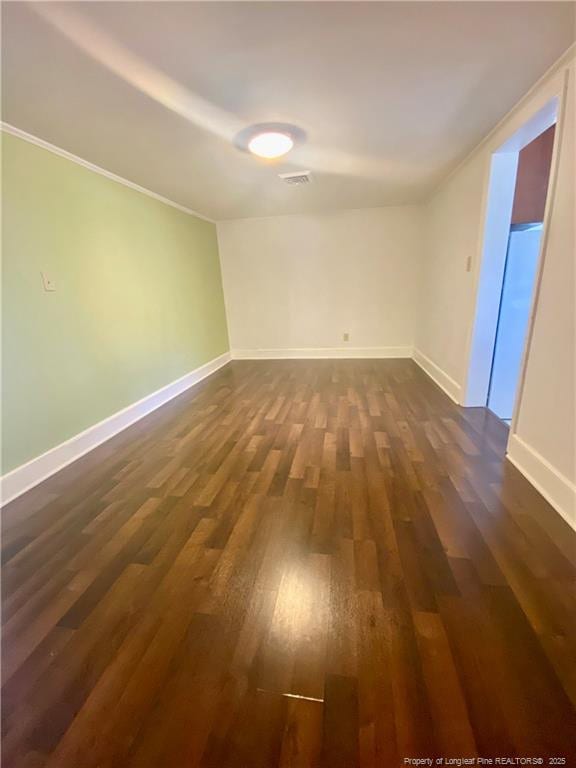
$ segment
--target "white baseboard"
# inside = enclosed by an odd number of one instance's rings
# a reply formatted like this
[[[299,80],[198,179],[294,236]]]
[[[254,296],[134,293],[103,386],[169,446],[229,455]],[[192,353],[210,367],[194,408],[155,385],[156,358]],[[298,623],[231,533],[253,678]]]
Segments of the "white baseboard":
[[[526,443],[517,434],[512,434],[509,439],[507,450],[507,458],[541,494],[572,528],[576,529],[576,485],[560,473],[543,457]],[[415,349],[413,355],[414,360],[456,404],[461,404],[462,387],[431,360],[419,350]]]
[[[226,352],[167,385],[69,439],[3,476],[0,480],[0,498],[3,505],[14,499],[114,436],[148,414],[218,370],[230,361],[230,353]]]
[[[385,347],[380,348],[316,348],[272,350],[237,350],[225,353],[89,428],[0,478],[0,498],[3,505],[14,499],[65,467],[224,366],[232,359],[352,359],[412,358],[457,404],[461,390],[460,386],[422,353],[409,347]],[[509,440],[507,458],[529,481],[572,527],[576,530],[576,486],[514,433]]]
[[[507,458],[541,494],[572,528],[576,530],[576,485],[558,471],[543,457],[526,443],[516,434],[512,434],[509,439],[507,451]]]
[[[429,358],[417,349],[414,349],[412,356],[414,360],[424,371],[456,404],[460,404],[462,387]]]
[[[372,359],[399,358],[412,358],[412,347],[400,346],[390,346],[392,347],[344,348],[329,347],[325,348],[294,348],[272,349],[236,349],[231,351],[232,359],[256,360],[261,359]]]

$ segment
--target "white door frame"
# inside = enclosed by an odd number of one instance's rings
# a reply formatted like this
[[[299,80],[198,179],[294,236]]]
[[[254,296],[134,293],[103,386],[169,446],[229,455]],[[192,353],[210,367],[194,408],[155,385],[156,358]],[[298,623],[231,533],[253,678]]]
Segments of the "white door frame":
[[[549,223],[553,206],[563,125],[568,72],[563,71],[553,94],[548,93],[539,107],[501,144],[493,151],[485,185],[482,220],[483,226],[475,277],[475,305],[467,345],[467,360],[462,402],[464,406],[486,406],[493,356],[502,284],[510,227],[519,150],[556,122],[554,142],[538,264],[510,432],[510,438],[515,431],[523,390],[547,246]]]

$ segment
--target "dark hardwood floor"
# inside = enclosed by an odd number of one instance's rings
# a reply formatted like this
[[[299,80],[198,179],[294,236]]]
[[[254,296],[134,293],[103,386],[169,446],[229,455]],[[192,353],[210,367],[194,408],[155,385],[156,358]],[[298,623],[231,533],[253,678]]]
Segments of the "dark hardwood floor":
[[[3,512],[3,751],[5,768],[273,768],[402,766],[405,758],[474,756],[564,758],[569,766],[576,760],[575,534],[512,466],[503,460],[507,428],[485,409],[459,409],[409,360],[235,362],[11,504]]]

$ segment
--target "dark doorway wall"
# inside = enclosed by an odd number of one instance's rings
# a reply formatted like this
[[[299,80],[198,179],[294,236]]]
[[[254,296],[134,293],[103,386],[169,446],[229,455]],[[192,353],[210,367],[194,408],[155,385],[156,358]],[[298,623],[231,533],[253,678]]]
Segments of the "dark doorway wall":
[[[534,223],[543,221],[550,171],[555,129],[555,125],[553,125],[522,149],[519,156],[517,176],[512,216],[512,224]]]

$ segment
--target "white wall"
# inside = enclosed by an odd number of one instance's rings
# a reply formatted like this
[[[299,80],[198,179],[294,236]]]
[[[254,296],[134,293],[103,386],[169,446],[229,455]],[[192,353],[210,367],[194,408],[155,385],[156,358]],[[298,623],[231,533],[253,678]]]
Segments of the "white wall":
[[[432,372],[459,403],[464,379],[467,337],[471,318],[471,307],[474,300],[474,283],[472,271],[467,271],[467,265],[473,263],[476,254],[482,209],[484,169],[482,163],[469,163],[440,189],[425,208],[423,213],[424,231],[418,319],[414,347],[437,369]]]
[[[423,206],[346,211],[317,215],[237,220],[217,224],[232,352],[240,357],[309,356],[408,356],[413,345],[415,358],[457,402],[464,402],[469,389],[468,372],[478,290],[491,157],[506,142],[515,142],[521,128],[568,88],[559,121],[558,174],[548,205],[549,226],[543,240],[542,275],[525,370],[507,455],[570,523],[576,528],[576,444],[575,379],[576,357],[575,272],[574,125],[576,66],[573,49],[548,73]],[[344,332],[351,333],[348,345],[341,339]]]
[[[451,382],[454,399],[461,399],[465,389],[478,278],[487,185],[492,153],[499,147],[553,97],[563,92],[567,76],[568,85],[563,124],[561,115],[558,178],[550,200],[548,235],[544,243],[541,283],[525,374],[509,445],[509,457],[532,480],[563,515],[576,527],[576,452],[575,374],[576,358],[575,273],[574,124],[576,67],[573,50],[527,96],[458,170],[437,191],[424,210],[424,242],[416,348],[441,383]],[[472,260],[472,269],[467,271],[467,260]]]
[[[225,221],[217,225],[231,347],[235,356],[296,356],[307,355],[410,356],[414,340],[418,274],[421,249],[421,211],[415,207],[386,208],[344,211],[315,215],[304,215]],[[343,341],[344,332],[351,334],[349,343]]]

